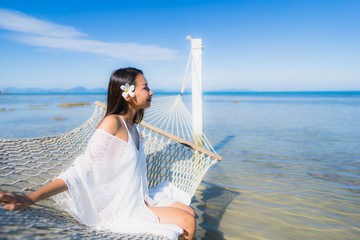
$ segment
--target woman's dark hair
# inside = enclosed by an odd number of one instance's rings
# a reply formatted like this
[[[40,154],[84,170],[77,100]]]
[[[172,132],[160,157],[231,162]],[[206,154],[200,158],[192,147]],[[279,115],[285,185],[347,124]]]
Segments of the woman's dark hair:
[[[112,114],[117,114],[121,115],[127,113],[129,109],[128,103],[122,96],[123,91],[120,87],[127,83],[130,85],[135,85],[135,80],[138,75],[144,73],[140,70],[135,68],[128,67],[130,68],[122,68],[115,71],[111,75],[108,87],[107,100],[107,106],[106,113],[104,118]],[[134,123],[140,123],[143,118],[144,114],[144,110],[138,110],[133,120]]]

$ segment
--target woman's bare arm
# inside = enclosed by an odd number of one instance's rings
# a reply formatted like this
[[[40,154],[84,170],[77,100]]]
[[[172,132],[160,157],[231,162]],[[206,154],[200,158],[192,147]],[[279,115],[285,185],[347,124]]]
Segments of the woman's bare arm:
[[[0,202],[8,203],[2,207],[8,210],[22,210],[33,204],[38,201],[43,200],[62,192],[68,190],[68,187],[63,179],[58,178],[49,184],[36,191],[29,193],[25,195],[9,192],[5,192],[0,189]]]

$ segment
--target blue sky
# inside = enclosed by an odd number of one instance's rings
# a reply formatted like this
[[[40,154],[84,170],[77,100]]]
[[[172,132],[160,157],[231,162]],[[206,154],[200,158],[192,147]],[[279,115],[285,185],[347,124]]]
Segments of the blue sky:
[[[51,88],[55,87],[68,88],[84,86],[90,89],[100,87],[106,88],[111,71],[121,67],[133,66],[143,69],[152,89],[180,89],[185,70],[190,47],[190,42],[185,39],[188,34],[195,38],[202,38],[204,46],[203,65],[204,90],[233,89],[248,89],[256,91],[317,91],[360,90],[360,0],[298,0],[194,1],[75,1],[37,1],[0,0],[0,88],[10,87],[25,88],[32,87]]]

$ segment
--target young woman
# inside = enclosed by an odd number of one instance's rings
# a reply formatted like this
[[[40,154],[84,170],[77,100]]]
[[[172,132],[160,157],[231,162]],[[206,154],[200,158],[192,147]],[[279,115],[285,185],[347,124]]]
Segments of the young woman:
[[[108,230],[116,232],[137,233],[145,232],[162,235],[172,239],[183,238],[192,240],[195,230],[195,215],[193,209],[184,204],[176,201],[173,196],[181,196],[181,191],[168,184],[163,184],[154,192],[150,195],[146,175],[146,163],[144,151],[135,124],[141,122],[146,108],[150,107],[153,93],[150,89],[142,71],[134,68],[117,69],[111,76],[108,89],[107,108],[105,116],[90,140],[86,151],[74,161],[74,165],[56,178],[53,182],[34,192],[25,195],[21,195],[8,192],[0,191],[0,201],[8,203],[2,207],[9,210],[24,209],[36,202],[53,196],[61,208],[69,212],[75,219],[84,224],[100,230]]]

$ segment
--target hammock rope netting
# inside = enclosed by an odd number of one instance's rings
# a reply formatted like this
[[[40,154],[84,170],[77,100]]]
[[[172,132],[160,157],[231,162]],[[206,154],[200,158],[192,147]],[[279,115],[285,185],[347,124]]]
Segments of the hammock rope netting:
[[[193,197],[203,177],[210,167],[219,161],[221,157],[217,155],[206,138],[202,135],[202,146],[197,146],[192,143],[193,136],[191,130],[191,115],[177,95],[173,97],[167,97],[168,107],[163,106],[164,98],[154,98],[153,107],[146,111],[144,121],[138,126],[147,158],[149,188],[155,187],[161,181],[168,180]],[[105,103],[95,102],[95,111],[87,121],[72,131],[56,136],[22,139],[0,139],[0,185],[2,190],[26,193],[36,190],[49,183],[72,164],[76,157],[80,156],[85,150],[89,140],[105,113]],[[149,234],[123,234],[95,231],[77,222],[66,213],[60,210],[52,199],[47,199],[36,204],[24,211],[8,211],[1,209],[0,237],[11,238],[28,238],[35,239],[62,238],[121,239],[165,239],[162,237]]]

